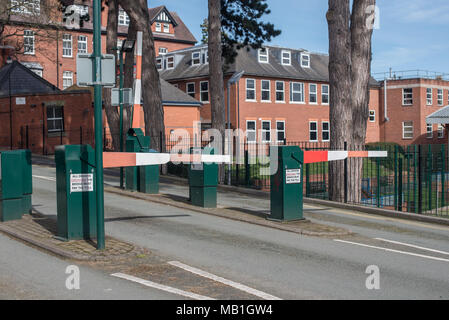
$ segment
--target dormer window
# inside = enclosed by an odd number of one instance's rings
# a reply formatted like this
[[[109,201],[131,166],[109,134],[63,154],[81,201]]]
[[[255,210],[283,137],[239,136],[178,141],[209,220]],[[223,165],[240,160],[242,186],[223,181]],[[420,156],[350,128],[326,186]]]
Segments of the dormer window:
[[[129,17],[125,11],[126,10],[120,9],[119,10],[118,24],[124,26],[129,26],[130,22],[130,18]]]
[[[170,33],[170,25],[168,23],[164,23],[164,31],[162,32],[166,33]]]
[[[200,52],[193,52],[192,55],[192,66],[200,65],[201,63],[201,56]]]
[[[164,55],[168,53],[168,49],[164,47],[160,47],[159,49],[159,53],[160,55]]]
[[[282,65],[291,65],[291,53],[292,52],[288,51],[283,50],[282,53]]]
[[[269,50],[266,48],[262,48],[258,50],[258,59],[259,63],[269,63],[269,59],[268,52]]]
[[[162,24],[158,22],[156,22],[156,24],[155,31],[158,32],[162,32]]]
[[[203,52],[202,56],[203,64],[208,64],[209,62],[208,52],[207,50]]]
[[[167,69],[173,69],[174,67],[174,58],[172,55],[171,57],[167,57]]]
[[[306,68],[310,68],[310,56],[309,54],[301,53],[301,57],[300,62],[302,67]]]
[[[156,61],[157,70],[159,71],[163,70],[163,58],[157,58]]]

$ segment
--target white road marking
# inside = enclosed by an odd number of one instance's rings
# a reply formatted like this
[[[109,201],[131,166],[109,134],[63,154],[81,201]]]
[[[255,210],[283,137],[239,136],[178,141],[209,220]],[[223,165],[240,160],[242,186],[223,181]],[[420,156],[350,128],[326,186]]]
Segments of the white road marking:
[[[56,181],[56,178],[48,177],[43,176],[33,175],[34,178],[36,178],[49,181]]]
[[[445,255],[449,255],[449,252],[442,251],[428,248],[410,244],[405,243],[391,240],[380,238],[376,238],[374,239],[378,240],[395,244],[397,244],[410,247],[424,250],[432,252],[439,253]]]
[[[250,294],[261,298],[265,300],[283,300],[277,297],[255,289],[254,289],[242,284],[220,277],[199,269],[189,266],[177,261],[172,261],[167,263],[174,266],[175,266],[195,274],[212,280],[235,288]]]
[[[449,262],[449,259],[440,258],[436,257],[418,254],[404,251],[397,250],[381,247],[368,245],[360,243],[352,242],[343,240],[335,239],[334,240],[334,241],[348,244],[356,245],[364,247],[382,250],[390,252],[399,253],[401,254],[414,256],[429,259],[446,262]]]
[[[156,283],[136,277],[129,275],[121,273],[114,273],[116,274],[111,274],[111,276],[123,279],[144,285],[145,286],[150,287],[167,292],[182,296],[196,300],[215,300],[215,299],[208,297],[189,292]]]

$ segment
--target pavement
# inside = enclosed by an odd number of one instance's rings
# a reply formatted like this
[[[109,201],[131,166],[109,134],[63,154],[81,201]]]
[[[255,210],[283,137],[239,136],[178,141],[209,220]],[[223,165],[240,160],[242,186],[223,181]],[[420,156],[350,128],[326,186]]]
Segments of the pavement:
[[[134,288],[140,294],[131,294],[132,299],[170,299],[174,296],[181,299],[442,299],[449,299],[449,276],[447,272],[449,263],[449,227],[441,225],[366,214],[353,210],[347,210],[315,205],[305,205],[304,212],[309,225],[348,231],[340,235],[309,235],[240,219],[240,215],[264,220],[263,216],[269,209],[269,199],[219,190],[217,212],[204,212],[187,205],[187,186],[164,180],[161,184],[161,195],[154,200],[118,192],[105,192],[106,233],[110,238],[133,246],[132,254],[117,254],[115,258],[76,262],[88,275],[94,278],[92,287],[82,285],[77,295],[89,299],[90,291],[109,286],[103,282],[122,283],[124,288]],[[0,255],[0,270],[8,270],[8,278],[1,280],[6,291],[19,298],[30,293],[29,298],[34,299],[33,291],[22,285],[26,281],[42,283],[40,279],[47,279],[58,272],[62,273],[56,284],[63,292],[66,275],[61,268],[72,261],[26,247],[21,243],[9,240],[8,247],[14,244],[18,247]],[[40,219],[56,220],[55,169],[47,166],[37,165],[33,167],[33,206]],[[23,257],[29,250],[49,258],[35,261],[42,272],[24,277],[30,262]],[[379,267],[380,289],[369,290],[366,285],[372,265]],[[106,189],[117,187],[118,178],[114,174],[105,176]],[[53,286],[40,285],[40,292],[51,299]],[[62,298],[76,298],[66,291]],[[58,265],[59,271],[48,265]]]

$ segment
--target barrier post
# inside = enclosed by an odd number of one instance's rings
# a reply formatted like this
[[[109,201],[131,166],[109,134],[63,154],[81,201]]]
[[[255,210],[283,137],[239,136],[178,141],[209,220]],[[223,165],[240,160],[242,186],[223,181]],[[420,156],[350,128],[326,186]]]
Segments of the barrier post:
[[[304,153],[298,146],[272,146],[270,152],[272,157],[270,162],[272,173],[277,165],[277,169],[276,173],[272,174],[270,179],[271,185],[270,197],[271,201],[270,207],[271,213],[268,219],[278,221],[286,221],[303,220],[303,175]],[[277,159],[272,156],[277,153]]]
[[[193,162],[188,166],[190,200],[193,205],[205,208],[217,208],[217,197],[218,175],[218,165],[215,163],[197,163]],[[209,155],[214,155],[214,148],[197,148],[191,148],[191,154],[198,155],[204,154]]]
[[[21,165],[16,165],[22,163],[22,152],[14,150],[16,151],[9,151],[0,153],[0,221],[3,222],[14,220],[18,220],[22,218],[23,210],[23,174]]]

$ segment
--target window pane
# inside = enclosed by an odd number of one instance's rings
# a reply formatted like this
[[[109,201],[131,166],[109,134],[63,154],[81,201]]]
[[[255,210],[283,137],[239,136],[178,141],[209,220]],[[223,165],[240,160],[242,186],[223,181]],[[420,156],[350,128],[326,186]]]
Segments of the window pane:
[[[253,130],[257,129],[255,127],[255,122],[247,122],[247,130]]]
[[[262,81],[262,89],[265,90],[269,90],[270,88],[270,82],[268,81]]]

